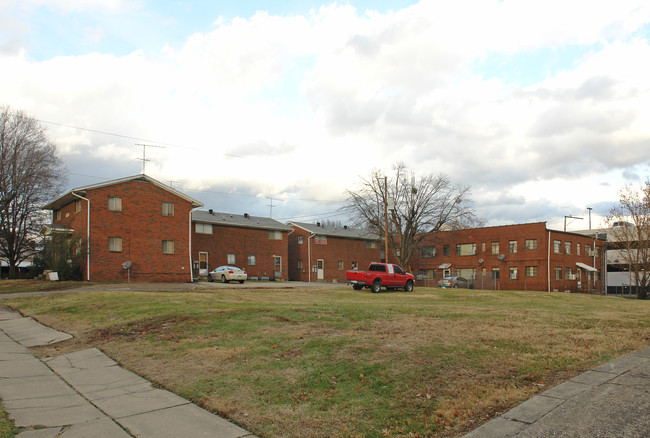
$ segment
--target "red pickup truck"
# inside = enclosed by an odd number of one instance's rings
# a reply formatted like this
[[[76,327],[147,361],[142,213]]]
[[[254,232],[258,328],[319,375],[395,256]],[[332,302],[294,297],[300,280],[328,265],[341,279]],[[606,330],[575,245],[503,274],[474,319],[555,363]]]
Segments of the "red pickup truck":
[[[401,269],[398,265],[382,263],[371,263],[366,271],[361,271],[351,270],[346,272],[346,280],[353,285],[354,290],[360,290],[365,287],[370,288],[373,293],[379,292],[383,286],[389,289],[403,288],[406,292],[412,292],[414,285],[414,276]]]

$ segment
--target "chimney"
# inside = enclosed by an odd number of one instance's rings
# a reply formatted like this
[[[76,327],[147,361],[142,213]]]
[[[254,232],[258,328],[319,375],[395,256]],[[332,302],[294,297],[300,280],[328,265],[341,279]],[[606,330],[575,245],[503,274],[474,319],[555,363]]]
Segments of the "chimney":
[[[316,227],[321,227],[321,223],[319,222],[318,221],[316,225],[318,226]]]
[[[209,209],[209,214],[213,214],[214,213],[213,209]]]
[[[249,214],[248,213],[244,213],[244,218],[248,219],[249,218]]]

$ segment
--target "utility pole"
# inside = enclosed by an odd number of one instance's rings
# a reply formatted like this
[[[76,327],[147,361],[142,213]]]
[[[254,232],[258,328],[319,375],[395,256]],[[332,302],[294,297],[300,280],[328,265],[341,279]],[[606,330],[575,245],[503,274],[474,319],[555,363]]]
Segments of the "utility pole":
[[[564,216],[564,232],[566,232],[566,224],[567,226],[566,219],[568,218],[573,219],[577,219],[581,220],[584,218],[578,217],[574,217],[570,215],[568,216]]]
[[[266,198],[270,200],[270,204],[267,205],[270,207],[270,216],[268,217],[272,218],[273,201],[273,199],[272,197],[268,198]]]
[[[384,179],[384,206],[385,228],[385,262],[388,263],[388,203],[387,180],[387,176]]]

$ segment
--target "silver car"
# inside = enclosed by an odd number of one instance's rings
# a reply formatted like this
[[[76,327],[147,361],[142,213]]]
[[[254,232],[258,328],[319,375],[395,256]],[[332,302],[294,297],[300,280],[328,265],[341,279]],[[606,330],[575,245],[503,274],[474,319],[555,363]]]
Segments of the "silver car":
[[[246,279],[247,281],[247,275],[246,271],[242,269],[235,266],[220,266],[209,273],[207,279],[211,282],[217,280],[223,283],[227,283],[231,281],[239,281],[240,284],[243,284]]]

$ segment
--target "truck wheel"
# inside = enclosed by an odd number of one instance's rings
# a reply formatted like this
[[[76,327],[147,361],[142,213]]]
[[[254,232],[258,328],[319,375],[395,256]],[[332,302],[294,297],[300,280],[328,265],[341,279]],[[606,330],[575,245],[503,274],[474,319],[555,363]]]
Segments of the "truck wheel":
[[[372,293],[376,293],[380,292],[381,288],[381,280],[377,279],[372,283],[371,289]]]
[[[412,292],[414,287],[413,282],[410,280],[406,282],[404,289],[407,292]]]
[[[362,289],[363,287],[362,285],[358,284],[354,284],[352,285],[354,290],[358,290],[357,291]]]

